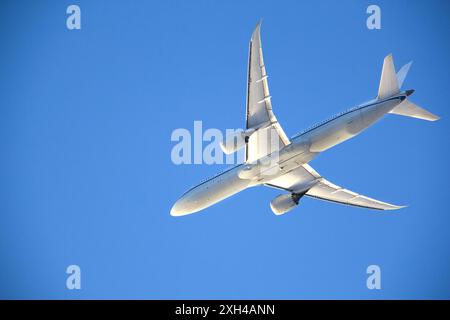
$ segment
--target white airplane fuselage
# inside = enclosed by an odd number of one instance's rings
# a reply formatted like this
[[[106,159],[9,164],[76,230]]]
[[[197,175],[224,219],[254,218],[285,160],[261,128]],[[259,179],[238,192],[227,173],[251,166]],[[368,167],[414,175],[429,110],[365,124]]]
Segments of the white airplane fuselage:
[[[187,191],[172,207],[171,215],[177,216],[189,214],[206,208],[247,188],[267,183],[293,169],[309,162],[320,153],[336,145],[357,135],[376,122],[402,102],[413,91],[406,91],[385,99],[371,101],[351,109],[298,134],[291,138],[291,143],[280,150],[253,163],[244,163],[233,167],[203,182]]]

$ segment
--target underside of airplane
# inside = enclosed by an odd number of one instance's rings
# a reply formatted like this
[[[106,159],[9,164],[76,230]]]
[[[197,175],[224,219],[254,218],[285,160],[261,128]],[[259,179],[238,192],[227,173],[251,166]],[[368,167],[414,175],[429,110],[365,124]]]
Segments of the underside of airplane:
[[[245,162],[196,186],[183,195],[172,208],[171,214],[177,216],[192,213],[208,207],[249,187],[262,185],[279,189],[285,192],[271,201],[270,206],[275,215],[284,214],[297,206],[301,197],[306,196],[313,198],[347,205],[380,210],[395,210],[403,207],[374,199],[349,190],[333,183],[324,178],[308,164],[318,154],[338,144],[355,136],[379,120],[387,113],[433,121],[440,118],[408,100],[414,90],[399,91],[411,65],[411,61],[396,72],[391,54],[384,59],[378,94],[375,99],[343,112],[296,135],[289,139],[273,113],[266,69],[264,64],[260,32],[261,25],[259,22],[252,35],[249,46],[246,116],[245,130],[227,136],[221,144],[224,153],[232,153],[241,148],[245,148]]]

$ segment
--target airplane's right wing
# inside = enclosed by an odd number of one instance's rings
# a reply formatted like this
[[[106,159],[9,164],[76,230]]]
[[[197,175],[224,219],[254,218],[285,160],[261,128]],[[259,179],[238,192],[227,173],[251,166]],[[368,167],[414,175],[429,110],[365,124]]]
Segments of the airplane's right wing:
[[[380,210],[394,210],[402,208],[404,206],[399,206],[380,201],[354,192],[334,184],[324,178],[311,167],[307,164],[305,164],[280,177],[273,180],[266,184],[266,186],[282,189],[292,193],[301,190],[305,187],[312,186],[306,193],[305,195],[310,197],[342,204]]]
[[[246,162],[252,162],[263,157],[270,153],[283,147],[289,144],[290,142],[277,120],[272,110],[271,97],[269,91],[266,69],[264,64],[260,33],[260,23],[258,23],[252,35],[249,46],[247,97],[246,129],[253,129],[257,130],[255,134],[251,135],[246,145]]]

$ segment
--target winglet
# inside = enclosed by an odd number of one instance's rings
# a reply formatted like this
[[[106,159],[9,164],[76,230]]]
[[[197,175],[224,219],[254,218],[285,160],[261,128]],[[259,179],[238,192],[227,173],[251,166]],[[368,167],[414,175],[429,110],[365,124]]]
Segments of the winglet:
[[[407,207],[407,205],[395,205],[389,204],[389,207],[387,207],[381,210],[385,210],[389,211],[402,209]]]
[[[262,18],[261,18],[256,25],[252,34],[251,40],[254,40],[256,35],[259,35],[260,37],[260,30],[262,22]]]
[[[263,18],[261,17],[258,22],[257,24],[257,28],[258,26],[260,28],[262,24],[263,20]]]

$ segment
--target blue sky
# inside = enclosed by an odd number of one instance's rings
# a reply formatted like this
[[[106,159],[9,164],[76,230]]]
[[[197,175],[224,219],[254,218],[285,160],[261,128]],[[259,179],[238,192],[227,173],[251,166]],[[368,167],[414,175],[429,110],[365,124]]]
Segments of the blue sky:
[[[382,30],[367,30],[366,25],[368,1],[6,1],[1,4],[0,27],[2,46],[0,53],[0,180],[0,298],[89,299],[93,298],[198,298],[335,299],[450,298],[450,217],[447,200],[449,187],[448,109],[449,75],[449,3],[445,1],[376,1],[382,12]],[[329,116],[376,96],[383,57],[392,52],[397,66],[415,60],[403,87],[417,89],[411,100],[443,117],[434,123],[390,115],[359,136],[320,155],[310,164],[330,181],[378,199],[410,206],[402,211],[383,213],[304,198],[294,211],[279,217],[272,214],[268,203],[280,192],[264,187],[249,189],[196,215],[175,218],[168,215],[173,202],[190,186],[222,169],[223,165],[174,165],[170,159],[172,131],[177,128],[193,129],[194,120],[203,120],[203,128],[240,128],[245,122],[245,91],[248,41],[255,23],[263,17],[262,40],[274,111],[289,136]],[[78,264],[82,271],[82,290],[66,290],[66,266]],[[366,268],[373,263],[382,267],[382,290],[366,289]],[[82,30],[66,29],[66,7],[72,3],[81,7]]]

